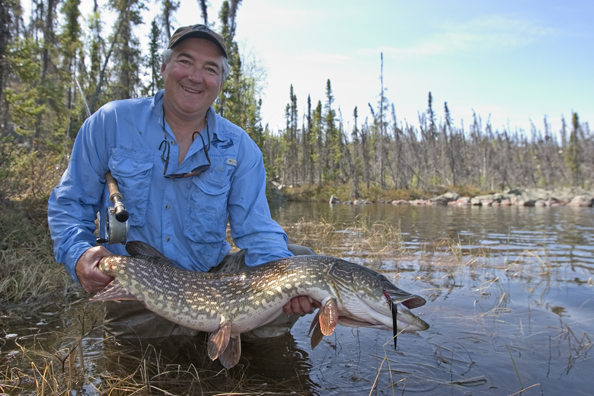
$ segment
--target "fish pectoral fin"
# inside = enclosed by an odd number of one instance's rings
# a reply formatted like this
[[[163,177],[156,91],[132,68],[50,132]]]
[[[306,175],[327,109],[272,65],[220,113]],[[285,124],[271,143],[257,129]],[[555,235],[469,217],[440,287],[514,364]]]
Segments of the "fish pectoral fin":
[[[323,338],[323,334],[322,334],[320,329],[319,322],[320,310],[318,310],[310,326],[310,328],[308,332],[308,336],[311,336],[310,340],[310,344],[312,348],[312,350],[320,343]]]
[[[91,300],[98,301],[103,301],[126,300],[137,300],[137,298],[120,284],[117,279],[115,279],[107,285],[104,289],[91,298]]]
[[[234,367],[239,362],[241,354],[241,346],[240,333],[235,335],[231,335],[227,346],[223,353],[219,356],[219,360],[223,366],[227,369]]]
[[[217,359],[223,353],[227,347],[229,343],[231,332],[231,322],[223,322],[218,330],[210,334],[208,344],[208,354],[210,359],[213,360]]]
[[[310,335],[313,329],[318,325],[320,313],[320,310],[318,310],[315,315],[310,326],[310,328],[308,332],[308,335]]]
[[[310,343],[312,350],[321,342],[324,336],[321,330],[319,325],[316,325],[313,332],[311,335]]]
[[[339,316],[338,313],[338,308],[336,299],[331,298],[320,308],[319,317],[319,322],[321,333],[326,336],[328,336],[332,334],[338,323]]]

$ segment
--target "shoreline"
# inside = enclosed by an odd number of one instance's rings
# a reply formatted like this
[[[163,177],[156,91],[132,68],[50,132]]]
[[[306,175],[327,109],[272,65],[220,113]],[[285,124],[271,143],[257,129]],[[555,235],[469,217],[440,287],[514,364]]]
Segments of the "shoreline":
[[[454,192],[450,192],[428,199],[418,199],[406,200],[402,199],[390,200],[381,200],[373,201],[362,199],[350,200],[342,201],[333,195],[329,199],[329,204],[349,204],[353,205],[379,203],[383,203],[396,205],[431,206],[435,205],[448,206],[514,206],[537,207],[556,207],[560,206],[581,207],[594,207],[594,191],[589,191],[578,188],[564,188],[558,190],[550,191],[542,189],[513,189],[506,192],[488,194],[473,197],[467,196],[461,196]]]

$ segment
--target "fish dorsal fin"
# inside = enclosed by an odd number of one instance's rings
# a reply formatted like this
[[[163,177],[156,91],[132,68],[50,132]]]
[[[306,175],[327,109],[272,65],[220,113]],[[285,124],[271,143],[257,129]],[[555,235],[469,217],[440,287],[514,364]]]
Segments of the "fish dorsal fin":
[[[117,278],[111,282],[101,291],[91,298],[91,300],[98,301],[104,301],[127,300],[137,300],[137,298],[123,287],[122,287]]]
[[[144,242],[140,241],[131,241],[126,244],[126,250],[133,258],[138,256],[156,258],[163,260],[171,261],[156,249],[150,245]]]
[[[320,309],[319,316],[319,322],[321,333],[326,336],[328,336],[332,334],[338,323],[338,308],[336,299],[330,297]]]
[[[320,343],[323,338],[323,335],[320,329],[319,323],[319,319],[320,311],[318,310],[312,322],[309,330],[308,335],[311,335],[310,343],[312,350]],[[313,329],[313,334],[312,332]]]
[[[231,332],[231,322],[222,322],[220,328],[216,331],[210,334],[207,348],[209,357],[212,361],[216,359],[224,352],[227,347],[229,343]]]
[[[219,356],[219,360],[223,366],[227,369],[234,367],[239,362],[241,354],[241,346],[240,333],[235,335],[231,335],[227,346],[223,353]]]

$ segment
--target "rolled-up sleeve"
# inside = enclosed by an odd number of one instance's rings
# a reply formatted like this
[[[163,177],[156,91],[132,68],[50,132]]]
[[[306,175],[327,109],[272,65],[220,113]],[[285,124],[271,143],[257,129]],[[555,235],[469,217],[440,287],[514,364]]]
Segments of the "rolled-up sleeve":
[[[248,266],[253,266],[284,257],[293,256],[288,249],[288,237],[282,228],[272,219],[265,193],[266,185],[266,174],[261,152],[257,146],[247,134],[243,134],[238,154],[237,169],[232,178],[228,206],[231,230],[231,235],[239,248],[247,250],[245,261]]]

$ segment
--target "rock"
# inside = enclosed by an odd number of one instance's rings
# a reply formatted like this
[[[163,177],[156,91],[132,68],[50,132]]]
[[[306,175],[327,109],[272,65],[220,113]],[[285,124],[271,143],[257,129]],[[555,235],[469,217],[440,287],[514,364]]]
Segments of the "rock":
[[[273,181],[266,183],[266,196],[269,202],[283,202],[287,199],[281,190],[280,186],[281,185]]]
[[[592,207],[594,203],[594,197],[590,195],[579,195],[572,198],[568,205],[574,207]]]
[[[519,189],[512,189],[507,192],[508,195],[522,195],[522,191]]]
[[[471,204],[471,199],[468,197],[461,197],[456,200],[457,201],[452,201],[447,204],[449,205],[462,206],[466,206]]]
[[[341,201],[336,197],[333,195],[332,195],[329,201],[329,202],[331,205],[334,204],[340,204]]]
[[[458,200],[460,196],[457,194],[453,192],[448,192],[437,197],[430,199],[431,204],[434,205],[447,205],[451,202]]]
[[[405,200],[394,200],[390,203],[393,205],[410,205],[410,202]]]

